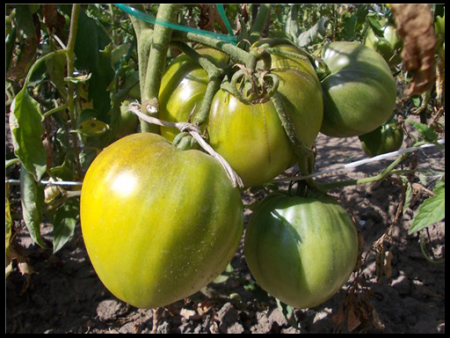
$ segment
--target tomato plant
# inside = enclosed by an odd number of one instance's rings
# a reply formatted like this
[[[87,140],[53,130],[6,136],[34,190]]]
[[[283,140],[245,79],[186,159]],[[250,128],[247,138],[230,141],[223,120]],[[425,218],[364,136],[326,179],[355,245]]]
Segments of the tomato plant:
[[[245,237],[245,252],[248,265],[256,281],[269,293],[283,302],[297,308],[309,308],[319,305],[334,295],[348,279],[355,266],[358,253],[358,240],[356,230],[353,223],[348,215],[340,205],[331,197],[307,198],[296,196],[290,196],[286,193],[272,193],[256,209],[248,225]]]
[[[397,121],[391,121],[383,125],[368,134],[360,135],[359,138],[361,142],[361,146],[364,152],[367,156],[372,157],[386,153],[395,151],[399,149],[403,143],[404,133],[402,128],[397,126]]]
[[[445,6],[364,4],[278,5],[261,4],[201,5],[162,4],[127,6],[123,4],[55,5],[6,5],[5,27],[7,136],[5,225],[7,276],[17,270],[28,275],[25,288],[31,285],[27,256],[18,249],[25,231],[39,247],[39,260],[52,249],[54,255],[75,236],[81,212],[81,227],[88,254],[99,277],[115,296],[133,305],[146,308],[164,306],[194,294],[224,270],[231,275],[242,268],[225,267],[237,250],[243,230],[243,202],[269,195],[258,207],[248,203],[246,217],[253,211],[245,238],[247,262],[256,283],[249,276],[238,281],[266,291],[291,307],[314,307],[330,298],[346,282],[359,257],[370,257],[376,245],[383,245],[385,236],[367,247],[368,255],[357,257],[358,245],[353,222],[334,198],[324,197],[330,190],[388,179],[403,192],[389,197],[392,220],[383,225],[390,229],[410,216],[405,210],[418,211],[406,226],[409,235],[417,232],[422,251],[427,259],[423,230],[445,219],[445,174],[418,168],[421,148],[444,148],[445,84]],[[366,154],[371,157],[400,148],[404,132],[388,121],[394,114],[401,126],[408,126],[407,149],[377,174],[345,180],[317,176],[334,172],[320,167],[340,156],[343,141],[327,137],[358,137]],[[360,285],[363,259],[341,309],[360,309],[358,304],[348,304]],[[375,319],[374,311],[350,311],[354,323]],[[295,197],[286,192],[284,183],[302,181]],[[377,248],[376,264],[389,264],[382,249]],[[328,142],[339,144],[329,153],[321,148]],[[283,314],[296,314],[278,301]],[[416,209],[422,193],[431,196]],[[230,301],[239,299],[230,287]],[[355,168],[362,163],[348,163],[344,168]],[[362,313],[373,313],[369,320]]]
[[[264,184],[285,170],[295,161],[295,157],[272,102],[258,103],[245,103],[228,91],[221,89],[215,94],[207,122],[210,145],[229,162],[247,186]],[[277,43],[273,40],[267,39],[260,41],[252,47],[255,49],[266,44],[272,48],[272,73],[281,79],[278,90],[295,126],[297,135],[306,147],[311,147],[319,131],[322,120],[322,99],[319,81],[313,67],[303,52],[293,45]],[[169,121],[186,121],[194,105],[199,108],[207,83],[207,74],[198,66],[193,69],[192,62],[186,61],[187,55],[180,55],[169,68],[162,80],[160,98],[161,106],[160,117]],[[170,139],[174,137],[174,129],[163,128],[162,134]],[[291,53],[295,56],[285,56],[284,52]],[[266,168],[262,172],[259,168]],[[210,52],[206,50],[200,53]]]
[[[196,150],[181,151],[172,146],[164,137],[155,134],[139,133],[124,138],[107,147],[93,162],[86,174],[81,194],[81,221],[83,236],[90,259],[100,279],[115,296],[137,307],[150,308],[167,305],[195,293],[211,281],[224,270],[237,249],[243,231],[243,207],[238,189],[233,188],[222,167],[211,157]]]
[[[369,48],[353,42],[334,42],[324,47],[323,59],[332,73],[321,81],[324,93],[324,120],[320,131],[327,135],[337,137],[345,137],[356,136],[370,132],[386,122],[392,114],[396,100],[396,86],[390,70],[384,59],[376,52]]]

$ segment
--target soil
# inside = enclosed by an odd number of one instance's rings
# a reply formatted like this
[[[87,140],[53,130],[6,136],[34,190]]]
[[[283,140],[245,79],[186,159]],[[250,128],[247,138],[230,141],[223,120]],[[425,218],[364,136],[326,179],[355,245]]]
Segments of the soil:
[[[84,246],[79,223],[74,236],[66,246],[54,255],[34,245],[24,229],[18,231],[18,241],[34,272],[28,277],[21,274],[16,263],[13,271],[6,281],[6,333],[329,333],[333,332],[402,333],[445,333],[445,264],[433,264],[426,260],[421,251],[417,234],[406,234],[415,211],[427,194],[422,191],[415,204],[396,220],[402,189],[396,180],[384,180],[377,183],[334,189],[330,194],[339,198],[342,205],[352,216],[364,242],[362,246],[361,268],[335,296],[321,305],[311,309],[296,310],[286,319],[273,297],[264,292],[254,281],[246,264],[242,243],[231,263],[233,270],[189,298],[159,309],[138,309],[116,299],[101,283],[91,265]],[[357,138],[335,139],[320,134],[317,140],[317,169],[324,169],[365,158]],[[319,181],[328,182],[373,176],[393,160],[389,159],[340,172],[338,176],[329,174],[320,177]],[[445,220],[429,227],[428,234],[431,242],[427,244],[427,253],[438,258],[445,256]],[[445,170],[445,154],[435,147],[422,150],[417,153],[417,167],[438,170]],[[246,190],[243,194],[244,204],[249,205],[265,196],[266,192]],[[44,239],[51,240],[51,227],[43,226]],[[246,225],[252,212],[246,208]],[[280,187],[287,190],[287,183]]]

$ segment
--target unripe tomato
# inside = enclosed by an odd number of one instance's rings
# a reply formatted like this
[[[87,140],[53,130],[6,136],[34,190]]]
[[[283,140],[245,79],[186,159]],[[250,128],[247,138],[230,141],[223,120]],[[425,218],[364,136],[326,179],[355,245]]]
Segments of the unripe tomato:
[[[324,97],[324,117],[321,132],[329,136],[338,137],[345,137],[358,136],[372,131],[387,121],[392,114],[396,101],[396,84],[387,63],[378,53],[371,49],[354,42],[333,42],[325,47],[323,53],[323,59],[332,73],[322,80],[322,85]]]
[[[361,142],[361,146],[364,152],[367,156],[372,157],[391,152],[398,150],[401,146],[403,142],[404,133],[402,128],[397,127],[397,124],[394,120],[388,123],[381,126],[370,133],[359,136]]]
[[[272,102],[246,104],[225,90],[219,89],[213,100],[207,124],[210,145],[225,158],[242,179],[246,186],[263,184],[269,181],[289,167],[295,159],[291,145]],[[323,112],[323,102],[319,81],[313,67],[301,50],[290,44],[279,44],[272,47],[288,52],[297,54],[298,58],[272,54],[272,71],[280,80],[278,91],[285,108],[291,116],[299,139],[308,147],[312,146],[318,134],[322,122]],[[170,69],[163,78],[162,92],[171,96],[160,95],[160,103],[163,107],[160,112],[160,117],[165,120],[174,121],[185,121],[195,103],[198,109],[203,98],[208,78],[203,70],[198,66],[190,66],[186,64],[184,72]],[[174,136],[162,128],[162,133],[170,139]],[[255,48],[271,40],[265,39],[255,44]],[[167,85],[171,80],[174,85]],[[179,69],[185,63],[180,63]],[[173,129],[170,133],[177,133]],[[171,105],[171,109],[165,108]]]
[[[396,33],[394,25],[388,24],[383,28],[384,36],[382,37],[378,37],[371,28],[369,28],[364,39],[364,45],[376,51],[383,57],[390,67],[394,67],[401,63],[402,60],[400,55],[401,51],[402,42]]]
[[[162,79],[159,96],[159,115],[162,120],[173,122],[186,122],[195,107],[192,117],[198,112],[201,106],[209,79],[206,71],[194,62],[186,54],[182,54],[175,58],[166,71]],[[205,57],[219,67],[224,68],[228,61],[228,56],[220,51],[210,48],[200,48],[195,51]],[[179,132],[179,130],[173,127],[161,127],[161,135],[172,141]]]
[[[267,292],[281,301],[296,308],[311,308],[323,303],[334,295],[348,279],[356,264],[358,253],[358,238],[354,225],[346,212],[333,198],[326,196],[318,198],[291,197],[287,193],[277,192],[267,197],[257,208],[251,218],[246,231],[245,240],[245,253],[248,266],[257,283]]]
[[[130,101],[126,100],[122,102],[120,109],[120,117],[119,126],[116,135],[116,139],[119,139],[136,132],[138,124],[138,118],[135,114],[128,110],[128,106],[130,103]]]
[[[137,307],[150,308],[164,306],[189,296],[203,288],[225,269],[238,247],[243,229],[243,207],[239,189],[233,187],[223,168],[215,159],[197,150],[182,151],[175,148],[162,136],[149,133],[139,133],[125,137],[106,148],[97,156],[89,168],[83,183],[81,198],[81,223],[84,240],[91,261],[99,277],[107,288],[118,298]]]

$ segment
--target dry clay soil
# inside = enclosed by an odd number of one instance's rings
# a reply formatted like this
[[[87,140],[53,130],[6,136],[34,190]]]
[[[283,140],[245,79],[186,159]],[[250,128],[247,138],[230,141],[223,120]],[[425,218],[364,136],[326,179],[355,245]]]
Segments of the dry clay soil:
[[[338,311],[344,303],[349,310],[347,291],[354,277],[332,298],[316,308],[294,311],[292,315],[298,324],[286,320],[275,300],[255,285],[246,263],[242,243],[231,263],[234,270],[189,298],[166,307],[152,310],[138,309],[119,301],[102,285],[91,265],[84,246],[79,224],[71,241],[55,255],[34,245],[24,230],[19,233],[18,239],[34,270],[25,289],[26,279],[16,268],[6,281],[6,333],[329,333],[334,332],[413,333],[445,333],[445,264],[430,264],[421,253],[417,234],[407,235],[415,209],[427,195],[419,196],[415,206],[407,210],[397,223],[393,225],[402,190],[395,182],[385,180],[379,183],[335,189],[330,193],[340,199],[341,204],[354,218],[356,225],[364,240],[360,279],[363,283],[354,295],[361,302],[353,303],[352,314],[344,316]],[[317,171],[365,158],[357,138],[336,139],[320,134],[317,140]],[[394,159],[390,159],[320,177],[319,181],[327,182],[372,176]],[[437,148],[429,148],[417,153],[418,168],[440,170],[445,169],[445,154]],[[429,230],[430,242],[427,253],[440,257],[445,256],[445,220],[432,226]],[[376,253],[372,246],[377,239],[383,245],[385,252],[390,252],[389,276],[378,276]],[[265,192],[243,192],[244,204],[250,204],[265,197]],[[51,239],[51,227],[43,227],[44,238]],[[252,212],[247,209],[245,213],[246,225]],[[389,230],[389,235],[379,240]]]

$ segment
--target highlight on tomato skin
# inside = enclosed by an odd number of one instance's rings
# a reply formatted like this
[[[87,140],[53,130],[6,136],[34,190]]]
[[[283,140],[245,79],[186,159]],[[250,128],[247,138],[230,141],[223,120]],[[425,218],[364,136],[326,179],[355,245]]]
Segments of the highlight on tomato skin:
[[[90,260],[101,281],[118,298],[134,306],[142,308],[152,308],[164,306],[189,296],[203,288],[223,271],[236,252],[243,232],[243,206],[239,189],[234,187],[220,164],[210,156],[197,150],[182,151],[177,149],[162,136],[148,133],[138,133],[120,139],[102,151],[88,169],[81,192],[81,223],[83,236]]]
[[[314,307],[321,304],[332,297],[347,281],[355,267],[358,255],[358,236],[354,225],[349,216],[336,200],[328,196],[310,197],[291,196],[287,193],[277,192],[270,195],[257,207],[248,224],[245,236],[245,253],[248,266],[257,283],[267,292],[281,301],[293,307],[302,309]]]

